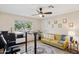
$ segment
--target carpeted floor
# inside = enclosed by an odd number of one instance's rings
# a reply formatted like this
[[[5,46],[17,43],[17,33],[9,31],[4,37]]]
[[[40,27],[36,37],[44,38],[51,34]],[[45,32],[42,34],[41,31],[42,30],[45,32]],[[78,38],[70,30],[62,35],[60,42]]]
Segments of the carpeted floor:
[[[38,43],[37,46],[37,54],[69,54],[69,52],[61,50],[57,48],[44,44],[39,41],[36,43]],[[28,50],[27,54],[34,54],[34,42],[30,42],[29,44],[28,42],[28,49],[27,52]],[[20,49],[21,49],[20,53],[23,53],[21,54],[25,53],[25,46],[23,45],[21,45]]]
[[[71,54],[69,52],[65,51],[62,50],[48,45],[44,44],[39,41],[37,41],[37,54]],[[28,47],[27,51],[29,52],[25,53],[25,44],[22,44],[19,48],[22,50],[18,53],[23,54],[25,54],[23,53],[28,54],[34,54],[34,42],[30,42],[28,43]],[[1,51],[4,49],[1,49],[0,52],[0,54],[4,53]]]

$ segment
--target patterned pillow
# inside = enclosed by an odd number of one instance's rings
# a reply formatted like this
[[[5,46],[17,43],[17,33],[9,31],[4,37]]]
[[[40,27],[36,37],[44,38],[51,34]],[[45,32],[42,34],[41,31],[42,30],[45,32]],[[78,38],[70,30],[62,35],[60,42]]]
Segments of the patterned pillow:
[[[54,40],[61,40],[61,35],[59,35],[55,34],[54,36]]]
[[[48,34],[43,34],[44,38],[50,39],[54,39],[54,35]]]
[[[65,39],[66,35],[61,35],[61,41],[65,41]]]
[[[54,39],[54,35],[52,34],[50,34],[49,37],[49,39]]]

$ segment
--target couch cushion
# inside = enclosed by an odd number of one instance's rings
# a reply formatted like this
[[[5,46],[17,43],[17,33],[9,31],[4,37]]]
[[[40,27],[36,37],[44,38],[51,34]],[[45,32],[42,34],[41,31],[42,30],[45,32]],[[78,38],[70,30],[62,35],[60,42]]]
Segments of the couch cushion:
[[[40,40],[44,43],[57,47],[61,49],[64,49],[63,44],[57,43],[60,41],[54,40],[50,40],[42,38],[44,39]]]
[[[61,41],[65,41],[65,39],[66,35],[61,35]]]
[[[49,39],[54,39],[54,35],[52,34],[43,34],[44,38]]]
[[[55,33],[54,38],[54,40],[59,40],[57,41],[61,40],[61,35],[56,35]]]
[[[54,39],[54,35],[52,34],[50,34],[49,37],[49,39]]]
[[[63,44],[64,44],[65,39],[66,35],[61,35],[61,38],[58,43]]]

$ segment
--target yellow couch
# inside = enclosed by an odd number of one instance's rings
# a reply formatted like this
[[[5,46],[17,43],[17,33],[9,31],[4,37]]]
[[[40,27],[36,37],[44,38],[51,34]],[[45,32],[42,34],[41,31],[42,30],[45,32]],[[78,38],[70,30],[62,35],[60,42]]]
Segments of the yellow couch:
[[[41,40],[41,42],[48,44],[52,46],[54,46],[61,49],[66,49],[68,46],[68,42],[69,44],[67,36],[65,37],[65,41],[62,42],[64,43],[60,43],[61,37],[61,35],[54,35],[54,38],[52,39],[43,37]]]

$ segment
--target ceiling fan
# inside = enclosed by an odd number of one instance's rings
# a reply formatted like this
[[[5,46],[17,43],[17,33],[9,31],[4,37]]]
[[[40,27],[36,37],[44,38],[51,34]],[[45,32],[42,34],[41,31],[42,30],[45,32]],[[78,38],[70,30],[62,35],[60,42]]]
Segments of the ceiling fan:
[[[40,17],[44,17],[46,15],[52,14],[52,12],[43,12],[43,8],[41,7],[37,10],[35,11],[39,14],[35,14],[32,16],[39,15]],[[47,6],[50,8],[52,6]]]

